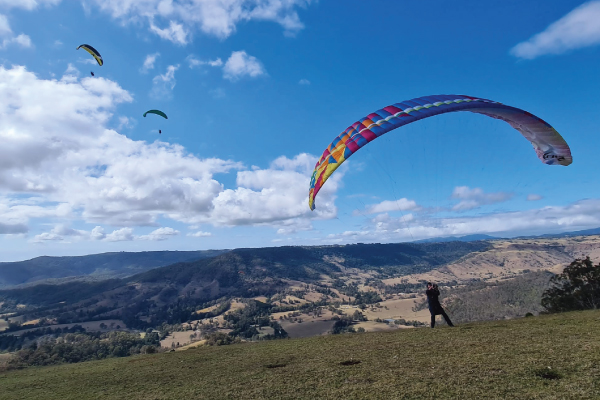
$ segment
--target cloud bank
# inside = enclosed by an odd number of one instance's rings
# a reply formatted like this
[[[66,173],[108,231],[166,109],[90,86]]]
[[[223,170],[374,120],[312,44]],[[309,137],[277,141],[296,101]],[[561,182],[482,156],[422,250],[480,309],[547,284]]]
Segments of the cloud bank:
[[[587,2],[576,8],[560,19],[550,25],[542,32],[535,35],[527,41],[518,44],[511,49],[511,54],[517,57],[525,59],[533,59],[543,55],[552,54],[561,54],[571,50],[600,44],[600,1],[596,0]]]

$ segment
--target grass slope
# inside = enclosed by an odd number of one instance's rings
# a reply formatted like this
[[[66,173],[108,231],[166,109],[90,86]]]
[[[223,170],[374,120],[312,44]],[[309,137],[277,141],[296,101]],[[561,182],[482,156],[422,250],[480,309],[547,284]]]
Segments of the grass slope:
[[[402,330],[390,332],[340,335],[193,349],[181,352],[158,354],[0,373],[0,399],[185,399],[337,399],[341,398],[366,399],[600,399],[600,310],[595,310],[505,321],[467,324],[455,328]]]

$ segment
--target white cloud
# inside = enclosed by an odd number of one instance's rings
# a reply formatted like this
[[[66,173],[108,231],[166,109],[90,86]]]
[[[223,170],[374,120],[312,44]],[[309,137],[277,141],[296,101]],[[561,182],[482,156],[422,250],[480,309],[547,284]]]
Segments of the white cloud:
[[[298,83],[301,85],[309,85],[312,83],[309,80],[305,79],[301,79]]]
[[[560,54],[571,50],[600,44],[600,1],[596,0],[587,2],[576,8],[560,19],[550,25],[542,32],[535,35],[527,41],[518,44],[511,49],[511,54],[517,57],[527,59],[533,59],[540,56],[548,54]]]
[[[45,232],[34,237],[33,242],[38,243],[49,241],[64,241],[65,237],[78,238],[82,238],[89,237],[89,233],[85,231],[81,230],[77,230],[70,228],[64,224],[58,224],[49,232]]]
[[[296,7],[306,7],[311,0],[160,0],[129,1],[117,0],[92,0],[98,8],[108,13],[114,18],[119,19],[125,23],[148,23],[151,31],[163,38],[178,44],[184,44],[189,42],[193,31],[198,29],[203,33],[223,39],[234,33],[238,24],[242,22],[251,20],[276,22],[282,26],[286,35],[294,35],[304,27],[296,11]],[[160,29],[157,25],[167,25],[169,27]]]
[[[93,240],[102,240],[106,238],[106,235],[103,227],[99,226],[95,226],[90,233],[90,238]]]
[[[334,204],[335,195],[345,170],[341,168],[331,177],[321,190],[319,194],[319,206],[316,211],[311,212],[308,206],[308,190],[310,179],[310,174],[318,158],[307,154],[301,154],[291,159],[284,157],[280,157],[272,162],[270,168],[239,171],[237,175],[237,189],[227,189],[220,192],[212,202],[213,207],[209,213],[201,215],[179,214],[170,214],[171,218],[187,223],[209,223],[218,226],[257,225],[266,225],[281,228],[300,230],[308,229],[311,219],[328,218],[334,218],[337,210]]]
[[[0,0],[0,8],[21,8],[27,10],[31,10],[36,9],[39,5],[46,6],[51,6],[59,4],[62,0]]]
[[[541,198],[543,197],[537,194],[529,194],[527,197],[527,201],[535,201],[543,199]]]
[[[544,233],[572,231],[600,227],[600,199],[590,199],[576,202],[570,205],[562,207],[553,206],[518,212],[507,212],[469,217],[432,219],[426,218],[418,218],[410,214],[397,218],[393,218],[386,214],[381,214],[372,219],[362,230],[345,232],[338,234],[332,234],[327,237],[328,243],[344,243],[360,241],[369,242],[388,242],[414,240],[437,237],[458,236],[473,234],[486,234],[500,236],[532,235]]]
[[[151,143],[132,140],[106,126],[120,124],[124,126],[129,122],[113,115],[118,104],[134,101],[132,96],[115,82],[103,78],[77,77],[78,71],[71,65],[60,79],[41,79],[21,66],[9,68],[0,66],[0,201],[0,234],[24,234],[41,219],[45,223],[86,223],[96,227],[91,230],[79,231],[79,236],[67,235],[65,228],[56,228],[37,239],[45,240],[59,236],[73,240],[135,240],[133,226],[155,226],[159,217],[191,224],[210,224],[215,226],[260,225],[291,231],[309,229],[311,220],[335,217],[335,195],[345,171],[343,165],[329,180],[319,194],[317,211],[311,213],[307,204],[307,189],[316,157],[304,153],[292,158],[281,157],[273,161],[268,168],[255,168],[248,170],[239,162],[214,158],[200,159],[188,153],[182,146],[158,141]],[[228,190],[213,175],[237,171],[236,187]],[[104,226],[125,227],[106,234]],[[166,235],[166,231],[156,231],[148,236]]]
[[[17,45],[24,48],[28,48],[32,47],[32,43],[30,37],[24,34],[20,34],[16,36],[14,36],[7,17],[4,15],[0,14],[0,37],[2,40],[0,43],[0,49],[3,49],[13,44]]]
[[[405,198],[402,198],[395,201],[389,201],[387,200],[377,204],[366,206],[364,213],[357,210],[354,211],[354,215],[365,214],[363,213],[369,214],[390,212],[397,211],[419,210],[420,208],[414,200],[409,200]]]
[[[179,69],[179,64],[168,66],[165,74],[156,75],[153,79],[153,87],[150,93],[150,96],[156,99],[170,99],[172,96],[172,92],[176,84],[175,76],[175,72]]]
[[[150,30],[155,33],[162,38],[173,42],[177,44],[184,45],[188,43],[188,36],[189,34],[182,24],[176,22],[171,20],[168,28],[161,29],[154,25],[154,24],[151,20],[150,25]]]
[[[189,55],[186,59],[188,62],[190,68],[194,68],[199,67],[206,65],[213,67],[218,67],[223,65],[223,61],[219,58],[218,58],[214,60],[209,60],[203,61],[198,59],[194,56],[193,55]]]
[[[24,34],[19,34],[18,36],[5,39],[3,39],[2,43],[1,48],[5,48],[10,45],[15,44],[21,47],[26,48],[31,48],[32,44],[31,40],[29,36]]]
[[[105,236],[104,240],[112,242],[123,241],[130,241],[134,240],[133,232],[132,228],[125,227],[127,228],[123,228],[116,230],[109,234]]]
[[[0,66],[0,139],[3,144],[0,148],[0,194],[20,196],[37,194],[47,205],[0,204],[0,224],[26,224],[30,218],[59,217],[76,208],[85,221],[121,225],[152,225],[159,214],[174,211],[207,212],[212,206],[212,200],[222,189],[222,184],[212,179],[212,174],[242,167],[239,163],[216,159],[201,160],[187,154],[181,146],[157,142],[150,144],[140,141],[134,141],[105,127],[112,116],[112,111],[117,104],[132,101],[131,95],[115,83],[102,78],[84,78],[79,81],[72,70],[60,80],[42,80],[22,67],[5,68]]]
[[[231,81],[236,81],[245,76],[248,76],[253,78],[267,74],[261,63],[254,57],[249,55],[244,51],[234,51],[226,62],[223,68],[224,76],[227,79]]]
[[[154,65],[156,60],[159,55],[160,57],[160,53],[157,52],[153,54],[148,54],[145,59],[142,68],[139,70],[143,73],[147,73],[149,70],[154,69]]]
[[[142,240],[163,241],[168,239],[169,237],[179,235],[179,231],[169,227],[161,227],[151,232],[150,234],[146,235],[139,236],[138,239]]]
[[[482,189],[476,188],[471,189],[466,186],[455,187],[452,196],[453,199],[460,199],[461,201],[452,208],[455,211],[465,211],[477,208],[483,205],[487,205],[506,201],[513,197],[512,193],[499,192],[495,193],[484,193]]]
[[[128,117],[124,116],[119,116],[118,119],[119,123],[117,129],[120,130],[125,129],[125,128],[129,129],[133,127],[137,121],[133,118]]]
[[[87,58],[89,57],[83,58],[82,57],[78,59],[78,63],[92,65],[97,65],[97,63],[95,59],[93,58]]]
[[[5,36],[10,35],[13,33],[7,18],[5,15],[0,14],[0,36]]]
[[[194,237],[208,237],[212,236],[212,233],[208,232],[199,231],[192,233],[188,233],[187,236]]]

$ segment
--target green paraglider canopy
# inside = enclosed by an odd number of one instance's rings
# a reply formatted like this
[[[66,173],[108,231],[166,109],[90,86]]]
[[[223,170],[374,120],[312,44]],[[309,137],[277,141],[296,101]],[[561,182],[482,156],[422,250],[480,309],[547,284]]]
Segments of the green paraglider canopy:
[[[166,119],[168,119],[167,115],[163,112],[159,110],[151,109],[153,110],[149,110],[142,115],[145,117],[146,117],[146,115],[150,113],[158,115],[163,117]]]

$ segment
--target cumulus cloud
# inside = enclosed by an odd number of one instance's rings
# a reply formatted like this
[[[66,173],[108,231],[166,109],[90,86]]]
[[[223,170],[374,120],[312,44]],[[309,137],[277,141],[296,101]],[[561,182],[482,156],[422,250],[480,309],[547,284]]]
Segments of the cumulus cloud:
[[[266,225],[290,230],[307,229],[311,219],[334,218],[338,209],[334,206],[335,195],[345,171],[341,167],[328,181],[319,194],[319,207],[312,213],[308,207],[308,195],[306,189],[310,182],[310,174],[318,157],[306,154],[301,154],[293,158],[280,157],[273,161],[269,168],[238,171],[237,176],[237,189],[224,189],[213,199],[210,214],[170,214],[171,218],[187,223],[210,223],[217,226]]]
[[[527,201],[537,201],[542,199],[542,196],[541,196],[537,194],[529,194],[527,197]]]
[[[200,60],[193,55],[189,55],[186,59],[188,62],[190,68],[194,68],[204,66],[218,67],[223,65],[223,61],[219,58],[218,58],[214,60],[205,60],[207,61]]]
[[[398,211],[409,211],[419,210],[420,208],[414,200],[409,200],[405,198],[401,198],[401,199],[393,201],[389,201],[387,200],[377,204],[366,206],[364,212],[360,212],[357,210],[354,211],[354,215],[365,214],[383,213],[387,212]]]
[[[305,79],[301,79],[298,83],[301,85],[309,85],[312,83],[309,80]]]
[[[177,44],[183,45],[187,44],[189,34],[182,24],[178,23],[174,21],[170,21],[168,27],[163,29],[159,28],[151,21],[150,24],[150,30],[155,33],[160,37],[167,40],[171,41]]]
[[[150,96],[156,99],[168,99],[172,97],[172,92],[176,84],[175,76],[175,72],[179,69],[179,64],[168,66],[165,74],[156,75],[153,79],[153,87],[150,93]]]
[[[319,194],[317,211],[311,213],[306,202],[311,171],[318,158],[308,154],[277,158],[266,168],[255,167],[249,170],[239,162],[214,158],[200,159],[187,152],[182,146],[158,141],[151,143],[132,140],[106,126],[129,123],[114,115],[117,105],[133,101],[131,94],[112,81],[102,78],[78,77],[78,71],[73,66],[59,79],[41,79],[21,66],[8,67],[0,66],[0,214],[0,234],[23,234],[39,221],[66,224],[70,222],[93,224],[92,231],[71,230],[58,226],[35,240],[99,240],[113,241],[136,240],[132,227],[156,225],[160,217],[191,224],[209,224],[217,226],[255,225],[268,226],[288,232],[309,229],[311,220],[336,217],[335,195],[345,171],[344,165],[332,176]],[[236,187],[226,189],[214,176],[231,172],[237,172]],[[151,241],[170,234],[165,228],[146,235]],[[109,233],[104,226],[119,228]]]
[[[488,234],[498,236],[510,236],[540,234],[544,233],[572,231],[593,228],[600,226],[600,199],[592,199],[579,201],[563,207],[551,206],[526,211],[508,212],[469,217],[431,219],[433,218],[418,218],[411,214],[398,218],[393,218],[386,214],[380,214],[369,221],[368,225],[359,230],[328,235],[327,241],[331,243],[344,243],[360,241],[373,242],[406,241],[437,237],[456,236],[462,236],[472,234]]]
[[[451,208],[455,211],[465,211],[477,208],[483,205],[487,205],[506,201],[513,197],[512,193],[499,192],[495,193],[484,193],[482,189],[478,188],[474,188],[472,189],[466,186],[455,187],[452,196],[453,199],[460,199],[460,202]]]
[[[66,237],[78,238],[82,238],[89,237],[89,233],[85,231],[73,229],[64,224],[58,224],[49,232],[45,232],[34,237],[33,242],[38,243],[49,241],[65,241]]]
[[[102,240],[106,238],[106,235],[103,227],[99,226],[95,226],[90,233],[90,238],[93,240]]]
[[[28,48],[32,47],[32,43],[30,38],[28,35],[22,34],[15,36],[14,35],[7,18],[5,15],[0,14],[0,49],[4,49],[9,46],[14,44],[24,48]]]
[[[133,232],[133,228],[125,227],[127,228],[122,228],[114,231],[106,236],[104,240],[111,242],[124,241],[130,241],[134,240]]]
[[[517,57],[527,59],[533,59],[540,56],[548,54],[561,54],[570,50],[596,45],[600,44],[600,1],[596,0],[587,2],[576,8],[557,21],[548,26],[545,30],[535,35],[526,41],[518,44],[511,49],[511,54]]]
[[[59,4],[62,0],[0,0],[0,7],[6,9],[15,8],[19,8],[27,10],[32,10],[37,8],[40,6],[51,6]]]
[[[193,31],[198,29],[203,33],[225,39],[236,31],[236,27],[239,23],[252,20],[276,22],[282,26],[286,35],[292,36],[298,32],[304,27],[296,11],[297,7],[304,7],[310,4],[310,0],[197,0],[156,0],[134,1],[110,0],[90,0],[101,10],[126,23],[148,23],[150,30],[164,39],[179,44],[185,44],[189,42]],[[160,29],[159,25],[166,27]]]
[[[154,65],[156,60],[160,55],[160,54],[161,53],[157,52],[153,54],[148,54],[145,59],[143,65],[140,70],[143,73],[147,73],[149,70],[154,69]]]
[[[248,76],[254,78],[267,74],[261,63],[253,56],[248,55],[245,51],[234,51],[226,62],[223,68],[224,78],[232,81],[236,81],[245,76]]]
[[[85,78],[78,80],[72,70],[59,80],[42,80],[22,67],[5,68],[0,66],[0,139],[3,144],[0,148],[0,194],[40,196],[46,204],[38,205],[4,203],[0,205],[0,224],[26,224],[30,218],[59,217],[66,215],[76,208],[87,222],[99,222],[116,225],[152,225],[159,213],[177,210],[206,211],[212,208],[212,200],[222,189],[222,185],[211,177],[215,173],[221,173],[241,167],[239,163],[216,159],[201,160],[191,156],[181,146],[157,142],[150,144],[140,141],[133,141],[104,126],[110,121],[116,104],[133,101],[131,95],[114,82],[101,78]]]
[[[179,235],[179,231],[169,227],[161,227],[151,232],[150,234],[146,235],[139,236],[139,239],[142,240],[163,241],[168,239],[169,237]]]
[[[187,236],[192,237],[208,237],[212,236],[212,233],[208,232],[199,231],[192,233],[188,233]]]

